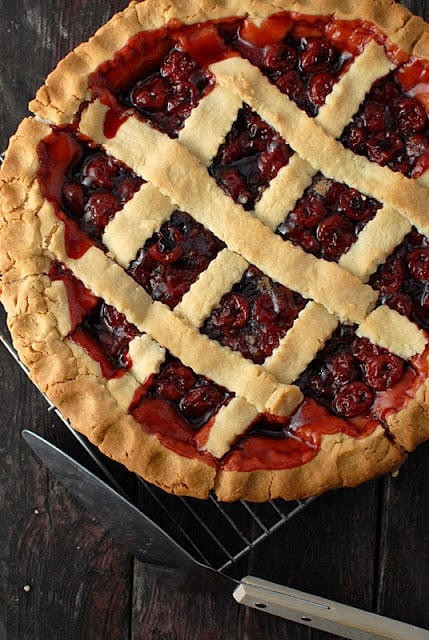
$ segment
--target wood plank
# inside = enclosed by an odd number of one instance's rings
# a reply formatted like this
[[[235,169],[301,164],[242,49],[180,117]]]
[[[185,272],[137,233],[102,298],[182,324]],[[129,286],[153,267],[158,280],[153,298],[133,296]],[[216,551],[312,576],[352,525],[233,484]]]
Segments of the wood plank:
[[[145,637],[154,640],[231,640],[239,637],[236,631],[239,617],[242,613],[242,608],[232,600],[232,595],[227,593],[205,594],[191,594],[175,593],[147,572],[142,564],[135,567],[133,614],[133,629],[132,640],[140,640]]]
[[[97,28],[116,12],[126,7],[130,3],[125,0],[112,0],[108,3],[98,0],[76,0],[69,2],[62,0],[2,0],[0,7],[0,39],[3,61],[0,67],[0,86],[2,97],[2,108],[0,112],[0,141],[4,149],[7,138],[16,130],[18,124],[27,113],[27,105],[47,75],[54,67],[59,60],[78,44],[91,36]]]
[[[427,468],[429,444],[427,443],[413,453],[396,478],[386,478],[385,483],[383,513],[381,521],[379,575],[379,586],[377,602],[377,609],[385,615],[400,619],[429,629],[429,606],[422,606],[429,596],[429,546],[428,542],[429,522],[429,474]]]
[[[0,350],[0,395],[2,399],[0,489],[0,518],[3,536],[0,552],[0,638],[31,640],[38,638],[86,638],[95,640],[101,637],[123,640],[129,637],[132,565],[129,556],[109,539],[103,531],[46,472],[21,441],[20,426],[30,426],[43,435],[52,436],[52,419],[47,412],[47,405],[32,385],[11,361],[9,355]],[[0,8],[0,39],[3,59],[9,62],[0,69],[3,108],[0,113],[0,143],[3,151],[7,138],[27,112],[26,104],[56,62],[84,37],[88,36],[113,13],[125,6],[126,2],[106,3],[96,0],[88,7],[86,2],[43,1],[36,3],[25,0],[5,0]],[[86,15],[85,20],[75,20],[82,9]]]
[[[19,638],[23,640],[38,638],[71,637],[99,638],[99,629],[110,630],[108,635],[116,640],[128,639],[131,578],[131,562],[125,551],[113,543],[90,514],[86,513],[48,473],[21,440],[21,426],[30,427],[52,439],[53,433],[52,416],[48,414],[46,402],[2,349],[0,353],[0,395],[3,399],[2,410],[4,419],[1,423],[0,509],[3,537],[0,549],[1,591],[3,638]]]
[[[357,607],[372,610],[375,594],[374,558],[377,548],[378,482],[371,482],[355,489],[341,490],[320,497],[267,542],[252,556],[249,568],[253,575],[280,582],[290,587]],[[250,629],[258,628],[262,637],[279,634],[295,633],[297,638],[305,632],[296,625],[253,611],[247,613],[246,622]],[[315,640],[332,639],[332,634],[314,630],[308,630],[309,637]]]

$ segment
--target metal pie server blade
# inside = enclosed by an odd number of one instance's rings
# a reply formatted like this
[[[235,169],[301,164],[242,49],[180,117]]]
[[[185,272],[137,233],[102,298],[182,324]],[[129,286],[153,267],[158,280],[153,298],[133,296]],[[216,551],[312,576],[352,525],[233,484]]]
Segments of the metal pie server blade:
[[[23,430],[23,438],[45,465],[99,522],[111,536],[164,581],[176,590],[197,592],[220,591],[231,591],[237,602],[292,621],[329,632],[349,640],[429,640],[429,631],[384,617],[250,576],[238,581],[199,563],[157,525],[107,484],[59,448],[29,430]]]
[[[27,443],[53,474],[98,521],[112,538],[123,546],[139,560],[147,564],[149,568],[176,590],[202,592],[206,591],[233,590],[237,583],[230,578],[197,562],[165,532],[154,522],[108,485],[78,462],[51,443],[31,431],[24,430],[22,436]]]

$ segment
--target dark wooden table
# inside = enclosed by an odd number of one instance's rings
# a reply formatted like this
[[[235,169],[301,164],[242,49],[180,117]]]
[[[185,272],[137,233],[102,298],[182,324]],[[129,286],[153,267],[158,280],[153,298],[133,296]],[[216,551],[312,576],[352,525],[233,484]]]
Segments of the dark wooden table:
[[[29,427],[53,440],[62,441],[61,425],[47,410],[46,403],[4,349],[0,347],[0,640],[239,640],[289,639],[294,640],[327,640],[332,636],[238,606],[228,594],[204,595],[175,594],[149,575],[144,565],[136,561],[107,536],[92,516],[83,510],[35,458],[21,439],[21,428]],[[397,478],[383,478],[353,490],[341,490],[321,497],[249,556],[245,570],[249,573],[402,620],[429,629],[429,492],[428,445],[424,445],[408,460]],[[124,7],[127,0],[114,0],[107,4],[102,0],[0,0],[0,147],[4,148],[25,112],[27,103],[56,61],[116,11]],[[403,2],[417,13],[429,18],[429,5],[424,0]]]

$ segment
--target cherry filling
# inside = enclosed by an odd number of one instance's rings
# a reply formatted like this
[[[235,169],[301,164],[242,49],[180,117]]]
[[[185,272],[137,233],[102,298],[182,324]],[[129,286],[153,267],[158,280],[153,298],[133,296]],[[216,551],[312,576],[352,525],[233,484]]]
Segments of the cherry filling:
[[[191,218],[187,213],[176,211],[146,243],[128,269],[129,274],[141,285],[145,288],[154,300],[161,301],[172,308],[180,301],[183,295],[196,280],[201,272],[205,271],[211,261],[224,246],[213,234]]]
[[[104,229],[107,224],[140,187],[143,181],[127,168],[124,164],[109,156],[101,148],[93,147],[79,139],[72,129],[53,129],[51,134],[39,143],[38,152],[40,167],[38,174],[39,183],[43,194],[52,204],[58,217],[65,224],[66,251],[71,258],[79,258],[94,242],[100,246]]]
[[[100,299],[98,303],[84,318],[81,324],[70,334],[70,338],[85,349],[91,357],[99,363],[104,377],[108,379],[118,377],[131,368],[132,364],[129,354],[129,342],[140,334],[136,327],[127,321],[124,315]]]
[[[89,85],[93,93],[109,106],[116,115],[116,126],[120,124],[121,118],[127,116],[127,110],[132,109],[143,119],[171,137],[176,137],[190,113],[198,104],[200,100],[214,86],[214,77],[206,67],[209,63],[220,60],[229,55],[228,48],[221,36],[215,22],[211,23],[186,26],[175,22],[157,31],[143,31],[132,39],[115,57],[102,65],[89,77]],[[110,127],[114,132],[115,127],[114,123],[110,122]]]
[[[429,330],[429,239],[414,230],[409,233],[401,244],[396,247],[385,263],[380,265],[370,279],[371,286],[380,291],[379,303],[385,303],[400,313],[412,319],[423,329]]]
[[[61,281],[64,285],[66,291],[69,309],[71,328],[71,334],[75,329],[81,323],[84,318],[99,302],[99,298],[84,286],[81,280],[74,276],[73,272],[62,263],[54,260],[50,265],[49,276],[52,281]]]
[[[341,50],[329,36],[329,28],[331,24],[328,18],[307,19],[303,16],[301,20],[291,21],[290,14],[284,14],[283,22],[280,14],[275,27],[275,34],[283,36],[278,39],[269,37],[269,27],[262,26],[261,31],[268,31],[268,39],[262,43],[261,33],[246,21],[230,38],[231,45],[239,52],[242,57],[247,58],[255,65],[283,92],[311,117],[315,117],[334,85],[349,66],[351,59],[351,53]],[[274,26],[274,21],[268,24]]]
[[[78,158],[73,164],[66,176],[62,189],[62,204],[64,209],[71,218],[77,221],[81,229],[91,238],[100,242],[105,227],[115,215],[143,184],[143,180],[136,175],[121,162],[106,154],[103,150],[82,144],[82,151]]]
[[[151,375],[144,385],[137,390],[129,411],[144,428],[157,435],[167,446],[177,450],[177,445],[181,453],[190,457],[195,457],[197,450],[195,439],[199,430],[209,423],[222,406],[227,404],[233,396],[230,392],[203,376],[196,373],[171,355],[167,355],[165,362],[161,366],[159,373]]]
[[[185,120],[214,82],[214,78],[208,71],[201,68],[196,61],[183,51],[174,48],[160,60],[160,70],[139,81],[129,89],[121,93],[121,100],[136,109],[140,115],[151,122],[154,126],[172,137],[176,137]]]
[[[356,337],[353,327],[341,326],[302,375],[298,383],[305,395],[313,397],[336,415],[347,418],[371,414],[377,392],[383,392],[389,390],[400,382],[408,366],[402,359],[382,348],[371,343],[368,339]]]
[[[224,191],[247,210],[252,209],[262,193],[281,168],[287,164],[292,154],[292,150],[277,133],[246,105],[239,112],[237,119],[209,168],[209,173],[213,176]]]
[[[312,184],[307,190],[283,223],[278,227],[277,232],[282,238],[302,247],[306,251],[320,258],[336,261],[346,252],[355,241],[358,235],[367,222],[374,217],[381,204],[371,198],[364,196],[354,189],[325,178],[319,174],[314,179]]]
[[[286,469],[300,466],[312,460],[318,454],[322,435],[343,432],[354,438],[371,433],[375,426],[375,422],[370,423],[366,420],[364,427],[357,427],[346,420],[334,416],[324,407],[311,398],[306,398],[293,416],[289,419],[275,419],[271,416],[265,415],[258,416],[247,433],[231,450],[219,464],[222,469],[228,471],[232,470],[253,471],[260,469]]]
[[[141,117],[172,137],[176,138],[186,119],[202,98],[214,86],[215,80],[208,68],[210,64],[238,54],[246,57],[285,93],[310,115],[315,116],[335,83],[345,71],[353,55],[342,23],[332,18],[314,18],[283,12],[262,22],[258,27],[246,19],[234,18],[195,25],[184,25],[175,21],[157,31],[145,31],[137,35],[109,61],[103,64],[90,76],[89,86],[94,96],[98,96],[109,108],[106,129],[106,135],[113,135],[131,108]]]
[[[406,94],[392,73],[375,83],[358,112],[341,136],[342,143],[356,154],[366,156],[372,161],[400,172],[409,177],[418,178],[429,166],[429,120],[425,109],[421,102],[410,94]]]
[[[234,286],[231,291],[223,296],[219,305],[205,321],[201,331],[222,344],[240,352],[244,356],[259,364],[263,363],[266,357],[270,356],[292,325],[297,316],[305,305],[305,301],[300,295],[273,281],[255,267],[251,266],[246,270],[241,281]]]
[[[131,368],[132,364],[129,354],[129,342],[140,334],[136,327],[127,321],[124,315],[88,290],[80,280],[66,266],[61,263],[54,261],[51,265],[49,276],[52,281],[60,281],[64,284],[68,300],[70,314],[71,328],[68,337],[83,348],[100,365],[103,376],[108,379],[121,376],[126,371]]]

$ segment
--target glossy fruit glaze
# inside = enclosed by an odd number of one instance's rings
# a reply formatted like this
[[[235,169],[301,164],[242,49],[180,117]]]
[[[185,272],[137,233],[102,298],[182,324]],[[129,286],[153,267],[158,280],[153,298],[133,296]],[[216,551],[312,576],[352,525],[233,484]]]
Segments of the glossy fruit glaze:
[[[109,105],[117,111],[117,116],[127,117],[120,105],[135,109],[143,118],[175,137],[192,109],[213,85],[214,80],[207,67],[212,63],[239,54],[260,68],[265,75],[310,115],[315,115],[335,83],[347,70],[355,57],[361,53],[368,42],[373,39],[384,46],[390,58],[398,67],[394,75],[405,92],[417,96],[421,102],[427,93],[422,89],[428,78],[427,64],[419,59],[411,57],[394,46],[374,24],[360,20],[343,21],[331,16],[307,16],[289,12],[279,12],[256,25],[246,18],[234,18],[191,25],[183,25],[176,20],[160,30],[140,32],[109,61],[101,65],[90,78],[89,83],[93,94],[105,99]]]
[[[255,113],[246,105],[241,109],[231,130],[209,166],[209,172],[225,192],[236,202],[242,205],[245,210],[251,210],[270,181],[275,178],[281,168],[287,164],[293,152],[280,136]]]
[[[188,457],[199,455],[210,464],[216,464],[210,455],[204,453],[198,454],[198,435],[201,429],[208,426],[221,407],[230,401],[232,394],[222,387],[202,376],[195,373],[174,357],[168,356],[157,374],[152,375],[136,393],[130,411],[134,418],[150,432],[155,434],[168,446]]]
[[[357,439],[367,437],[380,424],[387,428],[386,420],[390,414],[398,411],[416,392],[427,376],[427,351],[407,363],[386,351],[355,335],[354,327],[340,327],[297,382],[305,395],[304,401],[290,419],[274,419],[268,415],[259,416],[246,435],[220,463],[224,470],[288,469],[308,462],[318,454],[322,436],[343,433]]]
[[[362,51],[365,41],[376,32],[372,26],[362,22],[354,23],[362,32],[358,43],[349,37],[349,24],[328,16],[312,17],[283,12],[266,19],[258,27],[246,18],[235,18],[186,26],[174,21],[163,29],[138,33],[113,59],[101,65],[89,80],[91,90],[114,110],[110,123],[113,134],[115,116],[120,119],[126,116],[123,109],[135,109],[143,119],[149,120],[159,129],[175,137],[191,111],[214,85],[214,77],[207,68],[210,64],[232,56],[240,55],[259,67],[266,76],[310,115],[315,115],[335,83],[347,69],[353,57]]]
[[[145,244],[129,267],[128,272],[137,282],[143,286],[153,299],[163,302],[172,308],[180,301],[183,295],[197,279],[200,273],[206,270],[210,262],[225,245],[200,224],[196,222],[187,213],[176,211]]]
[[[429,119],[423,104],[414,95],[405,95],[401,86],[395,77],[394,72],[374,84],[358,112],[342,134],[341,140],[345,146],[357,154],[366,156],[372,161],[400,172],[409,177],[418,178],[429,168]]]
[[[80,139],[71,128],[53,129],[52,133],[39,144],[38,151],[40,166],[38,177],[42,193],[46,199],[52,203],[56,214],[64,224],[65,233],[66,251],[71,258],[77,258],[83,255],[87,249],[95,244],[101,246],[102,235],[106,226],[116,214],[143,184],[143,180],[137,176],[121,163],[105,153],[102,149],[92,146]]]
[[[257,364],[262,364],[278,345],[280,341],[291,327],[299,313],[304,307],[306,302],[300,295],[273,281],[254,267],[248,267],[241,280],[227,293],[222,298],[219,304],[204,323],[201,331],[206,334],[212,339],[218,340],[221,344],[239,352]]]
[[[91,88],[109,108],[104,131],[107,136],[114,136],[118,128],[133,110],[140,117],[172,137],[176,138],[186,119],[202,98],[214,85],[214,77],[207,68],[210,63],[240,54],[258,66],[265,75],[310,115],[316,115],[326,96],[347,68],[353,54],[340,51],[328,34],[333,22],[326,18],[293,20],[289,14],[282,14],[277,18],[270,19],[257,31],[249,20],[235,19],[190,27],[178,26],[154,32],[145,32],[135,37],[125,49],[104,65],[89,79]],[[207,169],[224,191],[247,210],[252,209],[269,182],[288,161],[293,152],[283,139],[245,104],[224,143]]]
[[[200,444],[205,442],[207,433],[220,406],[226,404],[232,396],[225,390],[192,371],[174,358],[169,357],[159,373],[152,376],[136,393],[130,411],[145,430],[155,435],[167,447],[187,457],[198,457],[225,470],[286,469],[306,463],[317,455],[323,435],[343,433],[355,438],[366,437],[404,402],[404,397],[412,397],[427,375],[426,354],[415,358],[409,363],[357,336],[352,327],[341,327],[327,344],[316,360],[307,369],[297,382],[307,397],[291,418],[277,418],[261,414],[222,460],[216,461],[208,454],[201,451]]]
[[[370,283],[373,288],[380,291],[380,301],[413,320],[423,329],[429,330],[429,240],[414,229],[409,233],[401,244],[397,246],[384,264],[380,265],[375,273],[371,276]]]
[[[364,104],[341,138],[343,143],[373,160],[417,178],[427,165],[427,122],[421,108],[428,96],[422,87],[429,79],[427,65],[398,51],[373,25],[361,21],[343,22],[330,17],[311,17],[283,12],[256,25],[247,19],[237,18],[192,27],[174,23],[156,32],[142,32],[110,61],[100,66],[90,79],[91,92],[108,106],[105,134],[113,137],[121,123],[133,113],[174,138],[191,112],[215,84],[207,65],[237,54],[247,58],[301,108],[314,117],[330,91],[370,39],[376,39],[400,68],[372,88]],[[216,461],[198,450],[202,432],[210,427],[220,406],[227,403],[232,395],[169,356],[162,368],[137,391],[130,410],[143,428],[155,434],[166,446],[188,457],[198,457],[229,470],[280,469],[301,465],[315,457],[323,434],[342,432],[357,438],[365,436],[413,396],[427,374],[426,354],[406,362],[356,336],[352,327],[341,327],[297,382],[307,397],[296,412],[287,420],[261,414],[224,460]],[[124,166],[79,139],[73,128],[55,130],[39,147],[41,189],[64,224],[68,255],[76,259],[95,243],[101,247],[104,227],[140,186],[141,181]],[[206,323],[204,331],[259,363],[271,354],[303,306],[301,298],[260,275],[251,267],[241,282],[225,297]],[[277,232],[317,256],[335,260],[350,247],[362,227],[374,215],[380,204],[360,194],[318,176]],[[156,298],[173,307],[222,245],[183,213],[177,212],[140,251],[129,272]],[[245,105],[208,170],[225,192],[246,209],[251,209],[269,182],[288,161],[292,150],[260,117]],[[85,289],[67,269],[57,263],[49,275],[64,282],[69,299],[72,330],[69,337],[80,343],[100,365],[107,379],[121,374],[132,366],[127,345],[139,333],[122,315]],[[392,281],[398,272],[396,251],[372,278],[371,284],[380,290],[381,300],[414,318],[423,327],[427,329],[425,277],[427,242],[413,234],[405,242],[406,273],[398,284]],[[196,242],[194,266],[182,263],[190,248],[182,231],[185,227]],[[382,125],[388,130],[384,141],[380,132]]]
[[[325,260],[337,261],[351,246],[366,223],[374,217],[381,204],[371,198],[364,196],[354,189],[325,178],[319,174],[313,180],[312,184],[298,201],[283,223],[278,227],[277,232],[282,238],[302,247],[305,251]]]
[[[69,305],[71,328],[68,337],[83,348],[100,366],[103,376],[108,379],[119,377],[133,366],[129,353],[129,342],[140,334],[136,327],[127,321],[124,315],[88,290],[79,279],[75,277],[72,271],[59,262],[52,262],[49,275],[52,281],[60,281],[64,283]]]
[[[259,29],[249,21],[244,21],[235,32],[226,29],[224,33],[234,49],[256,66],[285,94],[310,116],[316,116],[334,85],[347,70],[354,54],[343,44],[338,46],[336,40],[341,31],[341,24],[337,21],[322,17],[293,19],[291,14],[281,14],[266,21]]]

